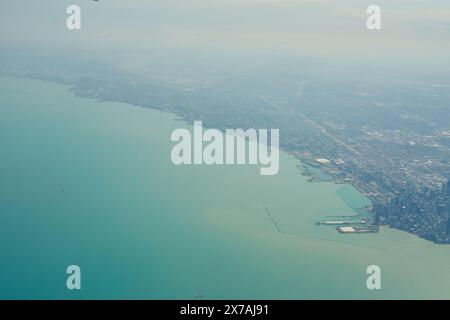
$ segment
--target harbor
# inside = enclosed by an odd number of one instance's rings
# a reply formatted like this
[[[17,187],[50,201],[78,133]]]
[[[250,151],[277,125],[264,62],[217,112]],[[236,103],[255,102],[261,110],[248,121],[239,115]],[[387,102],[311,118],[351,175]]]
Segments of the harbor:
[[[346,234],[374,233],[378,232],[378,227],[372,223],[369,219],[365,218],[364,219],[354,220],[332,220],[320,221],[315,224],[317,225],[332,226],[336,227],[336,229],[339,233]]]

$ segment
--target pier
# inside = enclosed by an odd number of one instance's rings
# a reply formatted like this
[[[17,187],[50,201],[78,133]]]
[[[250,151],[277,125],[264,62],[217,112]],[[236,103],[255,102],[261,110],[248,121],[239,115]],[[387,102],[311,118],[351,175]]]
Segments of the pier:
[[[375,233],[378,232],[378,227],[374,225],[367,219],[362,219],[360,220],[330,220],[317,222],[316,225],[322,225],[335,226],[337,231],[340,233],[345,234],[371,233]]]

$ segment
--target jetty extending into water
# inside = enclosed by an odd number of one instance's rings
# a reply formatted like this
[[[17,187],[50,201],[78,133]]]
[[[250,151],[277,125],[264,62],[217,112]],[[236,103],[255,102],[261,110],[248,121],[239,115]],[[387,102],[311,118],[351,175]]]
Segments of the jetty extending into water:
[[[267,215],[271,221],[276,230],[280,233],[284,233],[279,227],[277,223],[271,214],[268,208],[264,206],[264,208],[266,212]]]
[[[346,225],[363,224],[367,224],[367,221],[365,220],[361,220],[355,221],[349,220],[343,221],[345,220],[330,220],[326,221],[318,222],[315,224],[320,225]]]

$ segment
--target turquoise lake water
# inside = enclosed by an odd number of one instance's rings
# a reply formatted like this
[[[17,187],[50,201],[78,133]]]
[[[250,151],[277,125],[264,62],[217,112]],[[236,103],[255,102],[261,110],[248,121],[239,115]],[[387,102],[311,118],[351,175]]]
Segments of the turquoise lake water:
[[[206,299],[311,299],[450,298],[450,246],[437,245],[401,231],[383,227],[378,234],[345,235],[337,233],[334,228],[314,225],[317,221],[331,215],[351,215],[370,202],[351,186],[327,182],[309,183],[296,167],[300,162],[285,153],[281,154],[279,175],[261,177],[258,166],[174,166],[170,160],[170,134],[174,129],[187,126],[172,115],[124,104],[76,98],[65,86],[33,80],[0,78],[0,298],[62,298],[189,299],[201,295]],[[80,265],[82,273],[82,291],[66,290],[66,267],[72,264]],[[380,265],[382,272],[382,290],[367,290],[366,285],[366,267],[372,264]],[[269,210],[281,233],[277,230],[264,209]]]

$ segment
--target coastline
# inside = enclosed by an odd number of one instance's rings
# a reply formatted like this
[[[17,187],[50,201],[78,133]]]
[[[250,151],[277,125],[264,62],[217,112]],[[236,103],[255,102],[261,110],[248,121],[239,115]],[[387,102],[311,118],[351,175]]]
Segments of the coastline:
[[[90,96],[89,94],[80,94],[77,89],[81,89],[76,84],[72,83],[68,83],[62,79],[34,75],[30,75],[25,72],[24,74],[20,75],[0,74],[1,77],[9,78],[7,77],[22,79],[35,80],[67,86],[69,91],[76,97],[82,99],[91,99],[98,102],[109,102],[122,103],[141,108],[150,109],[164,113],[169,114],[173,117],[173,121],[181,121],[187,125],[192,125],[191,120],[185,117],[180,113],[175,110],[171,110],[149,105],[144,105],[124,100],[104,99],[100,99],[94,96]],[[314,159],[301,156],[299,152],[288,150],[280,146],[280,151],[281,151],[293,157],[300,162],[300,166],[310,166],[318,170],[329,178],[325,179],[321,178],[320,175],[314,173],[309,176],[308,171],[312,170],[309,167],[306,174],[301,171],[301,175],[310,177],[310,182],[332,182],[335,184],[339,184],[348,185],[354,188],[364,197],[371,201],[371,205],[370,210],[366,210],[366,212],[372,215],[373,220],[378,227],[383,226],[377,222],[377,213],[373,211],[374,205],[377,201],[374,197],[366,193],[363,188],[352,179],[345,181],[339,180],[328,174],[322,165],[314,163]],[[385,224],[385,225],[400,231],[409,233],[420,238],[422,238],[417,234]],[[207,124],[203,124],[204,128],[211,128]],[[424,239],[433,243],[437,243],[428,239]],[[217,128],[221,131],[224,131],[220,128]],[[356,209],[364,209],[362,208],[353,208]]]
[[[47,165],[55,146],[76,140],[74,153],[66,153],[72,148],[56,148],[56,162],[50,164],[45,181],[36,181],[36,187],[46,192],[27,213],[42,212],[34,225],[24,222],[15,226],[24,233],[36,236],[33,240],[40,258],[35,261],[39,267],[50,272],[42,278],[51,279],[54,275],[51,262],[83,258],[91,276],[99,280],[90,286],[105,293],[93,292],[99,297],[122,295],[110,284],[109,279],[123,278],[122,287],[135,292],[131,297],[161,298],[170,293],[175,297],[191,297],[201,289],[207,299],[225,297],[242,297],[249,298],[273,296],[279,298],[331,298],[354,297],[377,298],[359,288],[357,283],[364,284],[366,266],[375,261],[381,265],[386,275],[395,280],[392,288],[386,288],[380,298],[448,296],[442,285],[425,274],[419,282],[412,284],[407,279],[422,271],[426,262],[440,275],[448,277],[445,267],[448,258],[447,251],[406,233],[385,229],[378,234],[342,236],[331,229],[317,227],[313,224],[320,213],[340,214],[350,209],[335,194],[340,188],[331,184],[308,184],[305,178],[298,174],[297,159],[282,152],[286,165],[278,177],[266,180],[247,167],[229,168],[220,167],[196,169],[176,168],[167,163],[167,135],[180,124],[173,124],[174,117],[158,110],[145,110],[121,103],[100,103],[72,100],[73,94],[58,86],[49,86],[42,83],[32,87],[46,94],[47,99],[35,103],[40,108],[32,108],[34,95],[19,98],[18,118],[3,118],[4,123],[28,124],[40,119],[42,126],[33,132],[25,130],[16,142],[5,145],[6,160],[14,166],[20,149],[25,156],[35,144],[34,139],[50,142],[36,154],[41,160],[25,158],[38,166]],[[27,186],[37,167],[27,165],[21,180],[17,180],[17,186]],[[5,238],[1,248],[7,249],[15,241],[25,246],[31,238],[14,236]],[[154,181],[165,181],[183,193],[176,193],[178,205],[172,207],[174,196],[167,193],[168,188]],[[12,279],[21,275],[21,267],[28,267],[14,255],[8,263],[16,267]],[[60,294],[50,285],[35,292],[40,297]],[[64,224],[61,229],[57,222],[72,214],[83,223]],[[168,287],[166,280],[190,272],[189,282],[177,281]],[[284,234],[279,233],[263,209],[261,200],[267,207]],[[107,190],[94,196],[85,186],[85,178],[94,182],[92,190]],[[192,178],[205,187],[188,195],[183,194],[192,188]],[[103,257],[114,258],[115,267],[105,271]],[[136,288],[129,277],[130,270],[146,281],[139,281]],[[96,179],[98,169],[105,171],[113,180]],[[150,135],[152,140],[162,149],[155,153],[148,146]],[[324,288],[321,279],[335,271],[339,277],[331,277]],[[116,247],[137,249],[128,251],[126,260]],[[76,175],[65,169],[68,164],[78,172],[94,173]],[[53,139],[57,130],[63,130],[64,140]],[[362,278],[351,283],[344,280],[357,274]],[[80,244],[74,246],[66,234],[72,234]],[[90,150],[99,150],[97,159],[90,159]],[[74,158],[82,144],[87,153]],[[130,139],[124,139],[124,133],[138,133]],[[241,277],[234,283],[219,281],[225,278],[235,279]],[[58,237],[58,241],[46,242],[47,236]],[[35,284],[32,271],[26,283]],[[14,92],[24,92],[19,81]],[[35,117],[26,116],[25,109],[34,112]],[[204,260],[192,259],[206,255],[212,258]],[[274,188],[285,191],[274,194],[269,190]],[[17,202],[29,199],[25,192]],[[54,251],[62,253],[55,259],[51,258]],[[68,203],[76,204],[75,210],[66,207]],[[209,197],[197,196],[198,192],[206,192]],[[174,263],[181,258],[187,265]],[[4,95],[5,104],[14,107]],[[17,290],[16,296],[21,297],[24,291]],[[49,221],[56,229],[48,230]],[[117,190],[116,196],[110,197],[112,190]],[[437,287],[431,294],[427,289],[431,287]],[[161,264],[153,263],[158,256]],[[4,223],[3,231],[11,225]],[[104,140],[108,135],[114,140]],[[240,188],[232,188],[237,182]]]

